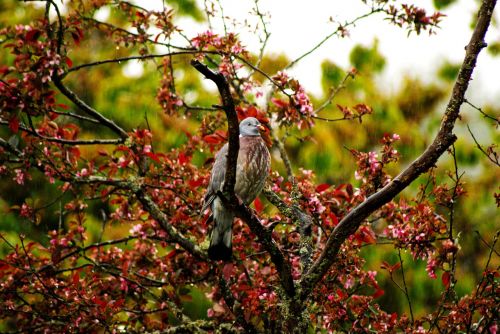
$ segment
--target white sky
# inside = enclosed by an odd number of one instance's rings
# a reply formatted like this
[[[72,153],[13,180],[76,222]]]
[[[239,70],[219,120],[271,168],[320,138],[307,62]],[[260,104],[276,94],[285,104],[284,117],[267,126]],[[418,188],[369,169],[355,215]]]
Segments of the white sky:
[[[469,27],[473,13],[478,9],[478,1],[460,0],[453,5],[441,11],[446,15],[435,35],[429,36],[425,31],[418,36],[413,32],[408,38],[406,30],[397,27],[384,20],[382,14],[375,15],[359,22],[355,26],[350,28],[350,36],[346,38],[333,37],[320,48],[304,59],[289,72],[305,86],[306,90],[314,94],[320,94],[320,65],[323,59],[328,59],[347,69],[349,68],[348,55],[353,46],[360,43],[369,47],[377,37],[379,41],[379,50],[386,58],[386,68],[380,79],[380,84],[390,91],[396,91],[404,74],[414,75],[427,82],[435,79],[435,72],[446,60],[460,64],[464,55],[464,49],[471,35]],[[338,0],[259,0],[260,11],[269,13],[268,26],[271,36],[267,45],[267,53],[286,53],[290,59],[294,59],[309,50],[338,26],[328,21],[330,17],[341,22],[349,21],[370,10],[361,0],[342,1]],[[494,58],[483,49],[468,94],[469,99],[479,104],[485,103],[500,104],[500,85],[498,79],[500,72],[500,57]],[[254,2],[253,0],[220,0],[225,15],[241,22],[249,18]],[[181,19],[178,24],[190,38],[209,28],[189,20]],[[257,36],[242,29],[236,30],[243,44],[252,51],[257,52],[259,47]],[[433,8],[431,0],[416,1],[408,0],[404,3],[412,3],[426,9],[428,13],[433,13]],[[500,40],[500,29],[490,27],[486,40],[488,42]],[[162,0],[139,1],[144,6],[162,8]],[[223,34],[222,24],[214,22],[216,32]],[[497,7],[495,15],[497,22],[500,22],[500,11]],[[201,9],[204,0],[198,0]],[[132,73],[134,68],[129,66],[128,70]]]
[[[407,37],[407,32],[383,20],[383,16],[379,15],[364,19],[351,28],[349,37],[342,39],[334,37],[314,53],[303,60],[292,72],[309,91],[316,94],[320,92],[320,64],[323,59],[329,59],[345,68],[349,66],[348,55],[353,46],[359,43],[369,46],[376,37],[379,41],[379,50],[387,59],[386,69],[380,83],[390,90],[396,90],[403,72],[420,77],[423,81],[433,80],[436,69],[447,60],[457,63],[462,61],[465,47],[471,35],[469,27],[472,15],[478,8],[478,1],[462,0],[442,11],[446,15],[436,35],[430,36],[425,32],[418,36],[414,33]],[[359,0],[344,1],[336,0],[261,0],[259,4],[262,10],[271,13],[268,28],[271,34],[268,44],[268,52],[285,52],[292,60],[311,48],[337,27],[329,21],[330,16],[341,22],[349,21],[358,16],[369,11],[368,7]],[[493,58],[483,50],[479,59],[470,93],[478,94],[477,98],[491,102],[500,101],[500,86],[498,78],[500,74],[500,58]],[[252,0],[221,0],[225,15],[243,20],[253,5]],[[486,41],[500,40],[500,30],[490,28]],[[431,13],[433,9],[431,0],[412,1]],[[250,36],[242,34],[242,42],[256,40]],[[496,13],[497,23],[500,19],[498,7]]]

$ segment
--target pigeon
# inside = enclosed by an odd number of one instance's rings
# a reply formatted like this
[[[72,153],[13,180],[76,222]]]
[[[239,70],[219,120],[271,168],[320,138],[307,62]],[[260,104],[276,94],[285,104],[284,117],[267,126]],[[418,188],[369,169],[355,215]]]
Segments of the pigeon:
[[[239,123],[239,148],[236,171],[236,180],[234,190],[237,197],[243,204],[248,205],[253,202],[263,188],[270,171],[271,160],[269,151],[259,131],[264,128],[255,117],[247,117]],[[204,200],[202,212],[210,207],[211,213],[208,222],[213,221],[213,228],[211,233],[208,254],[210,259],[228,261],[232,258],[232,225],[234,218],[234,213],[224,207],[221,199],[217,196],[217,192],[222,190],[225,178],[228,149],[227,142],[216,154],[207,191]]]

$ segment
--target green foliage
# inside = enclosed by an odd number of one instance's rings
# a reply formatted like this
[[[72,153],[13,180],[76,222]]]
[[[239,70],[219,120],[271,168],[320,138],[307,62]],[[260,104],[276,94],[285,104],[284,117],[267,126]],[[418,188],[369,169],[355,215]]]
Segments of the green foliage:
[[[433,5],[434,3],[435,8],[439,9],[443,9],[451,5],[457,1],[455,0],[433,0]]]
[[[379,73],[384,69],[386,62],[384,57],[379,53],[378,48],[378,41],[379,40],[375,39],[371,47],[367,47],[360,45],[355,46],[352,50],[349,58],[351,63],[358,71],[362,72]]]
[[[345,71],[339,66],[328,60],[326,60],[321,63],[322,77],[321,79],[323,90],[327,92],[329,88],[338,86],[346,75]]]
[[[448,82],[451,82],[455,80],[458,74],[460,68],[460,64],[453,64],[449,62],[445,62],[439,69],[437,74],[439,78]]]
[[[203,13],[198,7],[195,0],[169,0],[168,3],[174,6],[178,14],[192,17],[194,19],[199,22],[204,20],[204,15]]]
[[[500,41],[496,41],[496,42],[489,43],[487,49],[486,49],[491,55],[496,56],[500,55]]]

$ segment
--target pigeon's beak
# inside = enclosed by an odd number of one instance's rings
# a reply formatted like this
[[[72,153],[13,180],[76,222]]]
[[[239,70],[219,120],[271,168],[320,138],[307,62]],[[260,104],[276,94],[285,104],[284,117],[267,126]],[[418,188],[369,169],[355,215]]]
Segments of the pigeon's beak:
[[[258,128],[259,130],[264,132],[265,131],[265,127],[261,124],[259,124]]]

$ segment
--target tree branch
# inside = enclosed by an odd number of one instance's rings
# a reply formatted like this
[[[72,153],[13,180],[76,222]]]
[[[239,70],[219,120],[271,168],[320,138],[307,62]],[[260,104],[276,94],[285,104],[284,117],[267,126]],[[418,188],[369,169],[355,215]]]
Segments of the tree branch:
[[[42,135],[33,127],[30,129],[23,125],[19,125],[19,130],[30,134],[43,140],[47,142],[52,142],[61,144],[66,145],[99,145],[97,144],[106,145],[116,145],[124,142],[122,139],[100,139],[78,140],[73,140],[51,137],[49,137]],[[0,118],[0,124],[8,126],[9,122]]]
[[[267,230],[247,206],[239,204],[234,192],[234,187],[236,179],[236,169],[239,146],[239,126],[233,98],[230,91],[229,85],[225,77],[220,73],[216,73],[210,70],[207,66],[196,60],[191,61],[192,66],[208,79],[213,81],[217,86],[223,102],[223,108],[227,115],[229,132],[227,164],[222,196],[220,196],[225,206],[234,211],[235,215],[245,221],[269,254],[280,276],[281,284],[288,296],[295,296],[295,290],[290,263],[286,259],[276,243],[272,237],[272,232]]]
[[[181,51],[164,53],[160,54],[150,54],[133,56],[121,57],[110,59],[101,60],[93,62],[81,64],[68,69],[68,70],[59,77],[62,79],[68,74],[85,68],[97,66],[112,63],[119,63],[132,60],[142,60],[175,56],[186,55],[190,55],[202,53],[205,54],[220,54],[215,51],[206,51],[200,52],[200,50],[188,50],[184,51]]]
[[[87,104],[82,100],[72,91],[63,84],[60,77],[54,75],[52,79],[55,85],[63,95],[64,95],[84,112],[90,116],[94,118],[120,136],[120,137],[124,142],[128,137],[128,133],[111,120],[107,118],[93,108]]]
[[[475,143],[478,149],[493,163],[499,167],[500,167],[500,164],[496,155],[497,154],[493,154],[491,155],[483,149],[472,132],[468,124],[467,127],[467,128]]]
[[[225,178],[223,187],[223,191],[231,202],[235,197],[234,190],[234,186],[236,182],[236,170],[239,148],[239,124],[233,98],[232,98],[229,85],[225,77],[221,73],[212,71],[208,67],[197,60],[192,60],[191,65],[208,79],[215,83],[220,93],[222,99],[223,109],[225,111],[228,122],[228,130],[229,134],[228,145],[228,152]]]
[[[369,197],[344,217],[331,234],[322,253],[303,277],[300,284],[302,288],[301,295],[302,300],[306,300],[316,285],[336,260],[338,253],[343,242],[356,231],[365,218],[395,197],[421,174],[433,167],[439,158],[456,140],[456,136],[452,133],[455,122],[459,115],[460,107],[463,103],[465,94],[480,52],[486,45],[484,38],[489,26],[496,0],[483,0],[476,25],[469,43],[466,49],[466,54],[456,81],[439,130],[431,145],[413,162],[385,187]]]

